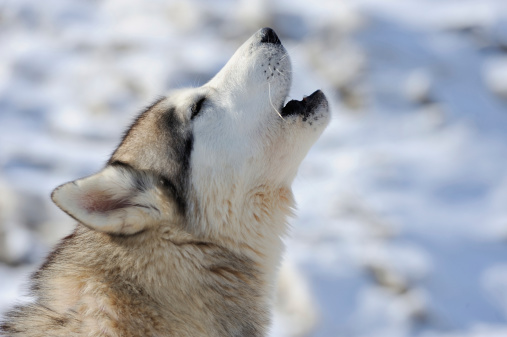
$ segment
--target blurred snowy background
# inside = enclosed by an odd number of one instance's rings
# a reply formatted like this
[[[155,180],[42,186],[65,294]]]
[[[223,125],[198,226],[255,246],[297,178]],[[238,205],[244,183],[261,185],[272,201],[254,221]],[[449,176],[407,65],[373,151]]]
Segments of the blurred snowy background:
[[[0,0],[0,313],[21,297],[23,283],[55,242],[72,229],[73,222],[50,202],[49,194],[56,185],[98,171],[113,150],[125,128],[141,108],[170,88],[203,84],[222,67],[238,46],[261,26],[273,27],[292,56],[294,73],[293,98],[298,99],[321,87],[333,103],[333,121],[302,165],[294,188],[299,207],[288,249],[289,258],[303,272],[319,312],[319,321],[309,336],[322,337],[459,337],[507,337],[507,1],[503,0],[369,0],[264,1]],[[295,323],[277,315],[272,336],[290,337]]]

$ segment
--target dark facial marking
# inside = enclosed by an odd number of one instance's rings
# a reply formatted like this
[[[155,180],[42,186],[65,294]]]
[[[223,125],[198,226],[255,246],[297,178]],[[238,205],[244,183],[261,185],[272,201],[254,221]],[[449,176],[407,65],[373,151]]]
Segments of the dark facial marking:
[[[178,130],[179,129],[181,125],[181,121],[177,118],[176,113],[176,108],[174,107],[169,107],[164,113],[162,117],[162,122],[161,126],[163,131],[169,132],[171,135],[171,139],[177,141],[179,137]]]
[[[191,120],[192,120],[196,117],[197,117],[201,110],[202,106],[206,99],[206,97],[201,97],[200,99],[195,102],[192,106],[191,111],[192,112],[191,116]]]
[[[179,211],[184,214],[186,210],[186,202],[185,197],[181,188],[182,187],[178,188],[176,184],[174,183],[169,179],[165,177],[161,177],[159,181],[163,189],[164,190],[170,195],[171,195],[177,206]]]
[[[156,106],[167,98],[164,97],[158,100],[144,111],[136,120],[128,131],[119,147],[108,163],[109,165],[118,166],[131,171],[134,179],[134,185],[138,191],[145,191],[151,186],[146,186],[150,179],[144,179],[144,174],[154,175],[157,184],[176,204],[179,211],[184,214],[186,210],[186,194],[190,165],[190,159],[193,146],[193,138],[189,121],[173,105],[163,109]],[[142,152],[144,147],[148,148],[154,146],[161,149],[160,160],[153,162],[140,162],[142,170],[135,161],[131,163],[121,162],[121,156],[116,156],[117,151],[121,151],[123,144],[138,144],[132,147]],[[143,141],[142,132],[146,126],[146,132],[154,132],[155,137],[149,137],[150,143]],[[198,113],[206,97],[201,97],[194,105],[194,112]],[[149,129],[154,127],[159,130]]]
[[[169,176],[164,176],[159,179],[162,187],[172,196],[176,203],[180,212],[185,214],[186,210],[186,195],[190,166],[190,159],[193,146],[193,137],[189,127],[186,122],[178,118],[176,108],[172,107],[165,111],[162,117],[161,127],[163,132],[167,133],[168,145],[168,154],[173,164],[178,168]],[[195,109],[200,109],[205,100],[205,96],[195,103]]]
[[[190,161],[191,153],[193,149],[193,137],[191,134],[185,141],[184,147],[182,155],[182,161],[183,169],[187,171],[187,173],[190,168]]]

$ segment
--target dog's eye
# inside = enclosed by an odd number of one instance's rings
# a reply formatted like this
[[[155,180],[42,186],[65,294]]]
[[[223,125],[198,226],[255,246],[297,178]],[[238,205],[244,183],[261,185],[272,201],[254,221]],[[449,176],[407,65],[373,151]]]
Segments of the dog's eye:
[[[192,105],[191,110],[191,120],[195,118],[199,113],[202,107],[202,106],[206,99],[205,97],[202,97]]]

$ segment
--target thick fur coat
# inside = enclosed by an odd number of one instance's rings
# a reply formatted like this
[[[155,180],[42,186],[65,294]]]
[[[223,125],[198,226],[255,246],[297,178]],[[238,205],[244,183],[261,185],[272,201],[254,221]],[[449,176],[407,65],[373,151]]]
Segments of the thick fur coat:
[[[286,230],[286,219],[294,206],[291,185],[301,161],[329,122],[328,103],[320,90],[300,101],[291,101],[283,106],[291,85],[291,65],[286,51],[272,29],[264,28],[253,35],[210,82],[201,87],[174,91],[157,101],[139,115],[103,170],[91,176],[62,185],[53,192],[52,198],[57,205],[78,222],[75,231],[60,242],[32,278],[33,303],[13,308],[5,317],[0,329],[6,336],[102,336],[106,337],[149,336],[265,336],[269,327],[274,285],[283,248],[281,238]]]

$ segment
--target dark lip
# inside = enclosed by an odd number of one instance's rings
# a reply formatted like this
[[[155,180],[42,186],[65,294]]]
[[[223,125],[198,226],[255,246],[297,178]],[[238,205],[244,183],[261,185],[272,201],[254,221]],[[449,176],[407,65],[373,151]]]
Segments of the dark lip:
[[[326,100],[325,96],[321,90],[317,90],[309,96],[305,96],[301,101],[296,100],[292,100],[287,103],[283,108],[281,112],[282,117],[290,116],[295,115],[299,115],[303,117],[307,117],[313,113],[317,107],[321,104]]]

